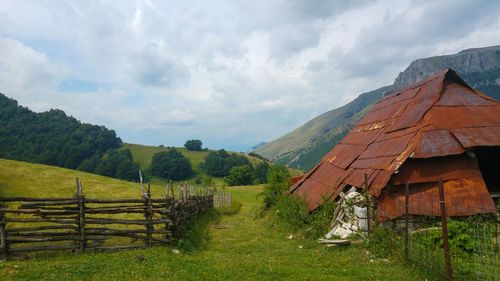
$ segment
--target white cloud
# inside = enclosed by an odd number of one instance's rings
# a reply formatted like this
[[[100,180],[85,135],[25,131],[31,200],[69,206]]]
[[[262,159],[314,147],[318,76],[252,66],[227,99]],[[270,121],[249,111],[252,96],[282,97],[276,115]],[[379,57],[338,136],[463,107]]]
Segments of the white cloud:
[[[180,145],[188,138],[199,137],[209,146],[243,150],[261,141],[278,137],[309,119],[330,109],[340,106],[356,97],[359,93],[390,84],[399,72],[414,59],[455,52],[466,48],[500,44],[500,3],[491,1],[446,1],[432,2],[415,0],[393,1],[184,1],[123,1],[119,3],[95,1],[68,2],[64,1],[0,1],[0,91],[37,111],[57,107],[82,120],[115,128],[125,141],[153,144]],[[60,92],[56,86],[67,77],[100,85],[96,92]]]

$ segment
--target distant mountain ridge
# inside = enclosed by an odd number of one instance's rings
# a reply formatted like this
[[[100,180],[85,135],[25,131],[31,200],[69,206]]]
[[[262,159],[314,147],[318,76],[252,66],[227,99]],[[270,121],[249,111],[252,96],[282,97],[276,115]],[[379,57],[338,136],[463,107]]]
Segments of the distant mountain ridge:
[[[496,99],[500,99],[500,46],[491,46],[491,47],[468,49],[452,55],[437,56],[415,60],[403,71],[398,75],[393,84],[360,95],[353,101],[339,108],[327,112],[307,122],[303,125],[279,138],[268,143],[260,146],[253,151],[275,162],[287,165],[294,168],[309,170],[319,161],[326,152],[330,151],[359,120],[370,110],[372,105],[382,96],[388,94],[394,89],[398,89],[415,83],[434,73],[447,68],[452,68],[472,87]]]

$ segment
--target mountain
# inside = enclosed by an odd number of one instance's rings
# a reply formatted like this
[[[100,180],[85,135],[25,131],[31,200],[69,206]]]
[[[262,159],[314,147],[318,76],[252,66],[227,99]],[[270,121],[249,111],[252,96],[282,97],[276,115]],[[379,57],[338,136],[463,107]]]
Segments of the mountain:
[[[394,89],[398,89],[417,82],[434,73],[447,68],[452,68],[472,87],[496,99],[500,99],[500,46],[491,46],[493,47],[477,48],[464,50],[456,54],[431,57],[415,60],[402,72],[398,76],[392,85],[383,87],[373,91],[361,94],[353,101],[339,108],[327,112],[307,122],[298,128],[275,140],[260,146],[253,151],[273,161],[303,170],[309,170],[321,159],[324,154],[331,150],[358,121],[369,111],[371,107],[380,97],[389,93]]]
[[[339,141],[371,107],[371,105],[383,95],[390,91],[390,87],[386,86],[373,91],[361,94],[355,100],[341,107],[325,113],[309,121],[300,127],[276,140],[262,145],[253,151],[274,162],[287,165],[294,168],[305,170],[310,169],[322,156],[325,153]]]

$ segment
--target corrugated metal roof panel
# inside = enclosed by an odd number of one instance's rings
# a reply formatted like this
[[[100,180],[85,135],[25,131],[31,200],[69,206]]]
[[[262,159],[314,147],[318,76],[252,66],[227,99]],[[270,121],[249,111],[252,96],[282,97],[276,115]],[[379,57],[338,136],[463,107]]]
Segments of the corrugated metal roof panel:
[[[436,104],[436,106],[469,106],[473,105],[480,106],[495,105],[495,102],[484,98],[479,95],[470,89],[463,86],[457,83],[451,83],[446,86],[446,91],[442,94],[440,99]]]
[[[420,87],[416,87],[414,88],[407,90],[409,91],[398,92],[383,98],[378,102],[374,105],[373,110],[379,110],[397,102],[413,99],[420,89]]]
[[[406,107],[411,100],[401,100],[403,101],[396,102],[378,110],[374,110],[369,114],[364,117],[357,125],[361,125],[368,124],[385,120],[398,116],[403,112]]]
[[[331,152],[324,158],[324,161],[332,164],[343,169],[345,169],[364,151],[365,147],[364,145],[358,145],[342,144],[342,143],[335,146]]]
[[[500,126],[496,127],[483,127],[469,128],[453,129],[452,132],[455,136],[465,148],[468,148],[482,146],[500,146]],[[500,114],[498,117],[500,118]]]
[[[386,157],[380,157],[370,158],[358,159],[351,164],[349,168],[364,169],[386,169],[391,163],[395,158],[395,156],[388,156]]]
[[[365,145],[369,144],[375,141],[378,136],[384,131],[380,129],[375,129],[377,130],[373,130],[358,132],[357,133],[351,132],[345,136],[345,137],[340,143],[344,144]]]
[[[366,175],[368,183],[369,186],[380,171],[381,170],[367,169],[352,169],[352,173],[346,179],[343,183],[360,188],[364,188],[365,186],[365,175]]]
[[[454,136],[447,130],[433,130],[431,131],[426,131],[421,133],[421,139],[412,157],[415,158],[425,158],[441,156],[459,154],[464,153],[464,149]]]
[[[407,183],[415,183],[436,182],[440,179],[446,180],[450,180],[462,178],[467,178],[482,177],[476,160],[464,154],[445,157],[438,157],[431,159],[408,159],[401,167],[398,174],[394,174],[391,179],[391,184],[396,185],[401,185]]]
[[[434,106],[429,112],[429,116],[436,129],[451,129],[458,128],[479,127],[498,126],[500,122],[500,105],[495,106],[470,106],[450,107]]]
[[[414,126],[419,123],[421,119],[424,115],[432,106],[435,102],[439,99],[442,88],[443,82],[444,77],[438,77],[434,79],[423,85],[418,93],[415,97],[408,105],[402,115],[397,121],[394,125],[389,128],[389,131],[395,131]]]
[[[415,133],[407,135],[372,143],[366,149],[359,157],[360,159],[382,157],[387,156],[398,155],[404,151],[415,134]]]
[[[481,177],[477,178],[457,179],[444,182],[445,198],[447,212],[447,216],[464,216],[480,214],[496,213],[496,207]],[[410,185],[409,206],[409,215],[440,216],[438,182]],[[392,188],[391,192],[384,192],[378,199],[377,221],[384,221],[396,218],[404,215],[405,203],[404,185],[399,185]]]

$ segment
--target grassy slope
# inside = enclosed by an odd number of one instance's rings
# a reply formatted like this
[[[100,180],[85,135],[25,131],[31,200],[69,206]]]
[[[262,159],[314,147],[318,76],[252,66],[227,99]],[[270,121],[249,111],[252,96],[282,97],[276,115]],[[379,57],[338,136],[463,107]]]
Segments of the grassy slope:
[[[97,175],[58,167],[0,159],[0,187],[4,196],[50,197],[71,197],[75,191],[75,178],[78,177],[83,184],[85,194],[89,197],[107,196],[118,197],[139,198],[140,194],[140,188],[138,184]],[[159,186],[153,186],[153,192],[157,192],[164,191]]]
[[[232,216],[224,216],[219,223],[228,227],[219,229],[213,227],[209,229],[210,240],[207,249],[188,253],[174,254],[168,247],[156,247],[152,249],[111,253],[58,254],[29,260],[0,262],[0,280],[158,280],[162,279],[175,280],[424,280],[419,272],[397,261],[384,262],[371,257],[362,246],[326,249],[312,241],[299,239],[287,240],[289,232],[272,226],[267,218],[254,218],[260,203],[257,196],[263,186],[231,187],[235,200],[244,203],[240,213]],[[134,184],[107,178],[54,167],[4,160],[0,160],[0,181],[9,195],[22,195],[38,193],[39,196],[50,195],[65,195],[72,191],[73,179],[76,175],[85,182],[87,191],[95,195],[135,196],[137,188]]]

